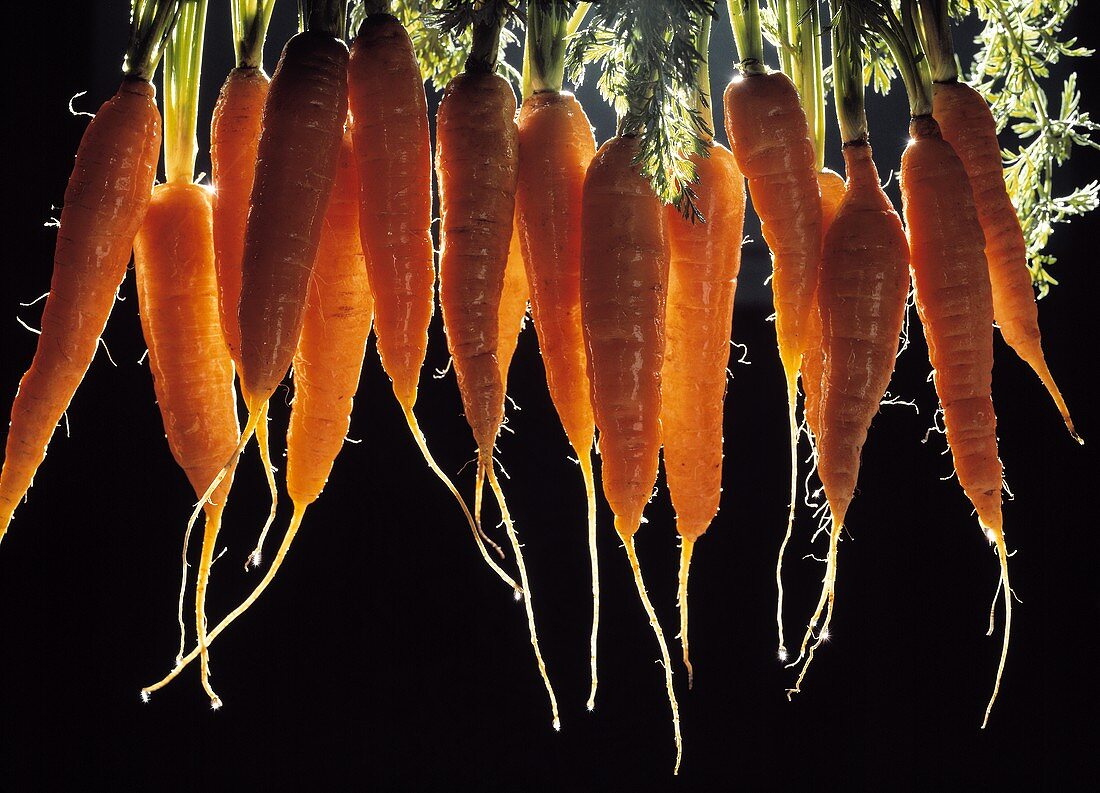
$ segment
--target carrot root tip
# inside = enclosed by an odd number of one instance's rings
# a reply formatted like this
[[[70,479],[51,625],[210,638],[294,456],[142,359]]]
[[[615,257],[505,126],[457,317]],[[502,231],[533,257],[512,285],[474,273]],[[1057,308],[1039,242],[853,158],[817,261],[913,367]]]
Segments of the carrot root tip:
[[[140,693],[140,698],[143,703],[149,703],[151,697],[150,692],[146,690],[142,690]]]

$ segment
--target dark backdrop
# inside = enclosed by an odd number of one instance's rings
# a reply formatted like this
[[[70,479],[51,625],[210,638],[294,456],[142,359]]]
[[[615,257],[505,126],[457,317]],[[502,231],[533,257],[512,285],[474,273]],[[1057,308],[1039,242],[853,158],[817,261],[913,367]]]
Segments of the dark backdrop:
[[[1083,789],[1096,774],[1095,628],[1100,617],[1092,491],[1096,446],[1075,447],[1033,374],[998,341],[994,379],[1002,455],[1015,498],[1004,507],[1018,604],[1012,652],[990,728],[977,729],[996,669],[1001,635],[984,636],[997,565],[955,480],[942,435],[923,441],[935,404],[918,325],[890,389],[920,406],[884,408],[870,436],[842,555],[834,633],[795,703],[782,694],[793,678],[774,658],[774,556],[785,517],[787,468],[784,396],[764,280],[769,264],[758,242],[748,246],[733,335],[749,348],[750,365],[735,365],[727,403],[725,488],[722,513],[698,548],[692,579],[695,688],[689,692],[676,665],[685,747],[683,773],[673,781],[671,729],[656,649],[603,503],[600,511],[603,596],[600,694],[595,714],[584,712],[590,609],[583,490],[547,395],[533,331],[523,333],[509,389],[517,404],[499,447],[535,593],[542,646],[560,698],[564,730],[553,733],[520,608],[480,561],[459,513],[418,457],[370,344],[348,444],[277,581],[257,606],[214,646],[214,681],[227,706],[212,714],[192,670],[144,706],[137,689],[167,671],[175,651],[179,540],[193,497],[166,447],[146,365],[131,277],[104,336],[117,366],[98,354],[30,494],[0,552],[0,790],[137,789],[620,789],[940,789],[1021,784],[1027,789]],[[5,412],[36,342],[15,318],[36,326],[41,306],[23,307],[48,287],[55,230],[42,225],[56,210],[86,118],[70,116],[65,103],[80,90],[77,109],[93,109],[113,91],[126,38],[126,1],[44,5],[5,52],[10,130],[19,138],[6,154],[8,264],[0,292],[0,401]],[[1096,338],[1090,317],[1096,220],[1061,227],[1053,243],[1061,285],[1042,305],[1047,352],[1085,437],[1098,442],[1088,373]],[[210,598],[210,615],[224,614],[257,579],[240,568],[266,510],[266,492],[250,454],[234,491]],[[448,359],[437,316],[417,410],[443,468],[456,473],[474,453],[452,376],[430,377]],[[638,538],[643,565],[674,654],[676,549],[671,510],[662,489]],[[787,566],[789,632],[797,634],[815,599],[822,567],[808,558],[811,518],[803,509]],[[906,140],[903,101],[870,97],[879,169],[888,173]],[[202,124],[231,60],[225,2],[211,7]],[[266,56],[270,68],[293,23],[292,3],[281,3]],[[1100,174],[1096,152],[1081,151],[1066,175],[1079,184]],[[581,92],[602,140],[611,133],[611,118],[588,87]],[[722,23],[713,68],[716,86],[729,75],[729,38]],[[1089,107],[1099,92],[1092,63],[1078,62]],[[277,396],[272,437],[284,431],[287,409]],[[469,494],[473,468],[464,469],[459,484]]]

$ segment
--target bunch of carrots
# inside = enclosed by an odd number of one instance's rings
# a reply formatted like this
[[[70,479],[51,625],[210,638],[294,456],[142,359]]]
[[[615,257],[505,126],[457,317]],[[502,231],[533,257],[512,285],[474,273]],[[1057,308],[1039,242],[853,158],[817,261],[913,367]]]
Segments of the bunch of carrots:
[[[142,328],[167,442],[198,500],[183,534],[179,651],[167,676],[141,690],[146,699],[198,659],[201,683],[214,708],[222,704],[211,683],[210,646],[272,584],[312,503],[321,496],[347,432],[370,333],[423,460],[452,496],[483,559],[525,605],[531,644],[558,730],[559,706],[536,632],[533,590],[493,453],[504,419],[509,366],[530,310],[553,404],[582,473],[593,601],[588,709],[596,707],[599,623],[598,480],[658,643],[680,764],[681,742],[673,664],[633,544],[657,481],[661,455],[680,539],[679,636],[689,688],[688,579],[695,545],[715,520],[721,500],[724,404],[746,203],[750,199],[772,254],[776,341],[786,380],[791,498],[776,569],[778,657],[799,669],[790,693],[798,692],[834,617],[840,539],[858,481],[861,451],[893,374],[909,295],[913,289],[958,479],[998,555],[1004,607],[1003,647],[986,721],[999,689],[1009,645],[1012,600],[1001,502],[1002,478],[991,389],[993,324],[1044,383],[1075,440],[1072,419],[1043,357],[1024,237],[1004,183],[994,122],[983,96],[958,79],[945,0],[842,0],[770,0],[782,70],[767,67],[760,2],[729,1],[738,72],[723,92],[728,149],[715,136],[708,57],[714,2],[528,0],[520,101],[502,70],[503,31],[522,17],[508,0],[449,0],[426,12],[430,22],[469,48],[439,101],[434,152],[419,51],[403,25],[412,3],[363,0],[349,9],[343,0],[302,2],[299,33],[287,42],[270,79],[263,67],[264,43],[275,0],[231,1],[236,64],[222,86],[211,127],[211,185],[196,182],[198,100],[207,0],[136,0],[121,87],[88,125],[68,184],[37,351],[15,397],[0,478],[1,540],[90,364],[132,253]],[[294,511],[273,558],[249,597],[211,628],[205,608],[219,532],[240,458],[254,436],[273,504],[246,565],[259,567],[279,496],[267,428],[269,401],[289,371],[294,375],[284,483]],[[802,414],[828,507],[829,549],[821,593],[793,660],[785,642],[782,560],[796,521],[800,381]],[[433,457],[414,411],[436,299],[477,459],[472,507]],[[890,52],[910,98],[910,142],[901,163],[902,214],[883,191],[871,150],[864,95],[864,54],[874,39]],[[598,148],[585,111],[564,85],[568,62],[577,81],[586,63],[602,62],[601,86],[620,113],[617,133]],[[824,41],[829,41],[845,178],[825,168]],[[514,555],[518,581],[500,565],[505,555],[484,530],[483,491],[488,484]],[[191,624],[185,619],[190,531],[204,517]],[[158,110],[152,80],[162,59],[164,113]],[[440,213],[438,258],[432,231],[434,198]],[[164,180],[155,184],[162,141]]]

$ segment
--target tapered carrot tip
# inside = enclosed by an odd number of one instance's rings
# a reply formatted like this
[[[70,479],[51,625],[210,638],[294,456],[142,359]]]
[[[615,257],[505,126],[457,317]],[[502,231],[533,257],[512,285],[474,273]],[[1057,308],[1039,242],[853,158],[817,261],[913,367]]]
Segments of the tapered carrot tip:
[[[984,731],[988,723],[993,706],[998,696],[1006,662],[1010,642],[1012,618],[1012,597],[1007,560],[1008,556],[1003,531],[999,529],[987,529],[987,535],[991,535],[990,539],[996,544],[996,552],[999,559],[1000,571],[999,588],[1003,597],[1005,612],[1005,624],[1001,652],[992,695],[987,705],[981,727]]]
[[[691,559],[695,541],[685,538],[682,541],[679,577],[679,588],[678,597],[680,617],[680,634],[683,662],[688,675],[688,686],[689,690],[693,688],[693,668],[690,660],[688,630],[688,582]]]

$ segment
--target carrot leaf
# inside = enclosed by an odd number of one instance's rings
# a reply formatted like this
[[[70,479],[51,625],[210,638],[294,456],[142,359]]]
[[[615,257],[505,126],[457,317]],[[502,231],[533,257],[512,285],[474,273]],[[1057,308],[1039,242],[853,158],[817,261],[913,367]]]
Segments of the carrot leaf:
[[[180,10],[180,0],[133,0],[131,6],[131,34],[124,58],[122,70],[125,77],[146,80],[151,80],[162,55],[168,38],[171,33]]]

